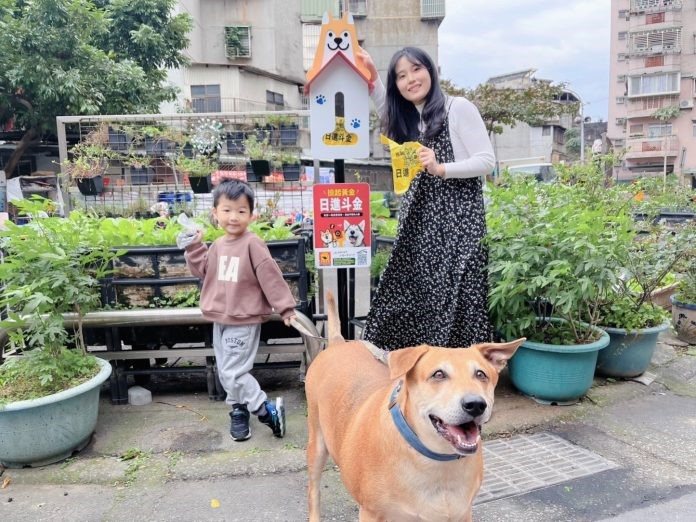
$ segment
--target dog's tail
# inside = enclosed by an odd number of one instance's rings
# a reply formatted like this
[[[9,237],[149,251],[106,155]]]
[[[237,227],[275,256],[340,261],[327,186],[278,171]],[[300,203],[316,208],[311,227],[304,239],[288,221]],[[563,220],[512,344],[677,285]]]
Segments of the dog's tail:
[[[328,345],[332,345],[334,343],[345,342],[345,340],[341,333],[341,329],[340,318],[339,319],[337,304],[332,292],[327,291],[326,295],[328,326]]]

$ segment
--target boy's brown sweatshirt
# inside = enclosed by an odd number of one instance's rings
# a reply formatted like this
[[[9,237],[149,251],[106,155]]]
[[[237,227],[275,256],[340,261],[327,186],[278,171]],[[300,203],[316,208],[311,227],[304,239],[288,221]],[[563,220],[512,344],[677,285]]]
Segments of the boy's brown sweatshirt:
[[[227,236],[220,237],[209,247],[198,240],[185,248],[185,258],[191,273],[202,280],[200,307],[204,317],[215,322],[225,324],[254,324],[264,322],[275,311],[285,319],[294,313],[296,302],[266,244],[252,232],[248,231],[238,239],[231,239]]]

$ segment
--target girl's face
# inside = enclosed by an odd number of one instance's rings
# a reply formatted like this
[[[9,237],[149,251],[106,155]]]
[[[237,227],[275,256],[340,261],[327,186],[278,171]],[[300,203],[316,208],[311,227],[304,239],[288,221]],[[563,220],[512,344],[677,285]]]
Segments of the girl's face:
[[[220,198],[217,206],[213,208],[213,214],[216,219],[219,226],[225,231],[227,235],[235,239],[241,237],[247,229],[252,219],[252,215],[247,198],[242,196],[234,200],[230,199],[223,195]]]
[[[429,72],[425,66],[419,63],[411,63],[405,55],[397,61],[395,68],[396,85],[401,95],[407,100],[417,105],[423,103],[431,88],[431,78]]]

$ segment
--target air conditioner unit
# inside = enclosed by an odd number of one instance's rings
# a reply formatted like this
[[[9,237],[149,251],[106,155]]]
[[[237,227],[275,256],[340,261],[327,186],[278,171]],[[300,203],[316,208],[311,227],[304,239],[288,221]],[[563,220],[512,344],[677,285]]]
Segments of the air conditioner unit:
[[[687,99],[685,100],[681,100],[679,103],[679,108],[682,109],[689,109],[694,107],[694,103],[693,99]]]

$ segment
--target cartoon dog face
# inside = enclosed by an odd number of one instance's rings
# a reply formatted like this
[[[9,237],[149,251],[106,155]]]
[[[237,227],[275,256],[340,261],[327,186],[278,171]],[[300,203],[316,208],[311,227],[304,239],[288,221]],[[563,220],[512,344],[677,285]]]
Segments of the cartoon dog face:
[[[362,50],[358,43],[357,35],[352,15],[348,12],[344,12],[342,19],[335,19],[327,12],[325,12],[322,19],[321,33],[313,64],[306,76],[309,82],[336,53],[340,52],[359,69],[366,78],[370,78],[370,74],[361,61],[356,61],[356,54]]]
[[[364,239],[364,232],[365,222],[364,220],[357,224],[351,224],[347,221],[344,221],[345,236],[350,246],[355,247],[365,246]]]
[[[334,238],[332,231],[327,229],[328,230],[320,231],[320,238],[325,247],[336,247],[337,244]]]

